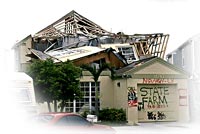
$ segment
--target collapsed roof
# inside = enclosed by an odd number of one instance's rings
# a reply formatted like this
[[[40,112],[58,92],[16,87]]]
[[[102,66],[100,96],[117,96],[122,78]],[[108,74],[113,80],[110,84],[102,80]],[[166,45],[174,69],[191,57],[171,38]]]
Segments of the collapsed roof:
[[[33,44],[30,50],[33,55],[28,56],[36,57],[42,60],[48,58],[52,58],[56,61],[61,62],[66,61],[66,59],[70,59],[74,60],[81,57],[89,55],[89,53],[93,54],[98,52],[102,50],[111,48],[115,51],[112,52],[121,60],[126,60],[126,64],[130,64],[144,58],[147,58],[153,56],[164,58],[165,53],[169,37],[169,35],[161,33],[145,34],[141,34],[127,35],[121,32],[117,33],[117,34],[109,32],[105,30],[101,27],[88,19],[79,14],[73,10],[69,13],[40,31],[36,33],[33,37]],[[80,50],[87,46],[97,47],[92,49],[86,53],[86,51]],[[97,52],[95,50],[99,49]],[[86,48],[89,49],[89,47]]]
[[[98,53],[105,50],[106,49],[102,49],[97,47],[86,46],[81,47],[72,49],[66,49],[62,50],[52,51],[47,52],[47,54],[58,59],[63,62],[67,61],[68,60],[73,60],[77,59],[93,54]]]
[[[137,34],[133,35],[133,39],[134,37],[135,41],[131,42],[131,45],[134,45],[136,48],[138,55],[142,56],[147,55],[156,56],[162,58],[164,58],[166,50],[169,37],[169,36],[170,35],[161,33],[157,33],[155,34]]]
[[[51,51],[44,53],[40,51],[38,51],[34,49],[30,49],[30,51],[33,53],[29,55],[26,55],[33,58],[41,59],[39,60],[45,60],[49,58],[51,58],[55,63],[58,62],[64,62],[68,60],[72,61],[75,65],[79,66],[83,64],[94,64],[94,63],[99,65],[103,63],[108,63],[114,67],[119,68],[123,67],[127,64],[125,60],[120,56],[114,52],[113,51],[113,50],[109,48],[107,49],[100,48],[98,47],[88,46],[84,46],[82,47],[71,49],[67,49],[55,51]]]
[[[53,37],[63,37],[69,35],[73,35],[82,34],[89,37],[92,37],[100,35],[111,35],[113,34],[105,30],[98,25],[86,18],[79,14],[73,10],[72,11],[55,22],[38,32],[34,35],[35,38],[40,37],[48,37],[46,38]]]

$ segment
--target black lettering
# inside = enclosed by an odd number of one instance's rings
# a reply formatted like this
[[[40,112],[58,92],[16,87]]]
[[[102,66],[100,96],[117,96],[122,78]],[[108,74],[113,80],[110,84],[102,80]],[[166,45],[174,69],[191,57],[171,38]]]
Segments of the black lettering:
[[[150,97],[152,94],[152,89],[154,88],[149,88],[150,92]]]
[[[159,93],[156,87],[155,87],[153,92],[153,96],[156,96],[156,93],[159,97]]]
[[[157,87],[157,88],[159,91],[159,95],[163,95],[163,92],[162,87]]]
[[[149,97],[148,105],[151,105],[149,104],[153,105],[153,101],[151,97]]]
[[[160,95],[159,98],[159,103],[166,104],[167,106],[167,103],[166,96],[163,96],[162,99]]]
[[[141,89],[140,87],[141,96],[147,96],[148,92],[146,87],[142,87]]]
[[[142,100],[143,108],[144,106],[144,105],[147,101],[148,97],[143,97]]]
[[[154,106],[156,102],[158,106],[158,97],[157,96],[153,96],[153,100]]]
[[[168,93],[169,90],[167,88],[169,87],[164,87],[164,95],[169,95],[169,91]]]

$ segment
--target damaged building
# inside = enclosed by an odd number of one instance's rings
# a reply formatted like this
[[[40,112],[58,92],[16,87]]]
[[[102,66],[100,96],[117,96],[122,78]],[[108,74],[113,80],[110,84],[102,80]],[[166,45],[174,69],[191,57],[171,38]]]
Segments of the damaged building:
[[[104,48],[102,49],[108,48],[108,44],[113,44],[109,47],[113,48],[112,45],[115,44],[122,44],[114,48],[116,48],[114,53],[124,60],[124,64],[129,64],[137,60],[146,56],[150,56],[151,55],[159,57],[164,58],[166,47],[170,35],[161,33],[149,34],[143,34],[125,35],[124,33],[120,32],[116,34],[107,31],[102,28],[98,25],[86,18],[74,11],[72,11],[55,22],[43,29],[36,33],[33,37],[30,35],[16,44],[13,48],[15,49],[16,55],[16,70],[22,71],[27,67],[27,61],[31,60],[27,55],[31,57],[31,53],[34,59],[36,55],[40,59],[44,59],[48,57],[52,57],[53,58],[59,56],[51,54],[58,53],[63,54],[73,50],[74,49],[85,46],[95,47]],[[34,53],[33,51],[37,51],[40,55]],[[123,44],[128,44],[126,46]]]
[[[187,94],[184,100],[179,99],[182,93],[187,91],[187,73],[180,69],[175,67],[164,60],[165,53],[167,46],[169,35],[164,33],[142,34],[138,34],[128,35],[121,32],[117,33],[110,32],[74,11],[72,11],[61,18],[32,36],[30,35],[14,45],[16,66],[16,71],[25,71],[30,63],[31,59],[36,59],[45,60],[49,58],[53,59],[55,63],[70,60],[77,66],[84,64],[89,64],[94,65],[98,68],[102,63],[108,63],[115,68],[116,76],[119,79],[112,80],[109,71],[105,70],[101,75],[98,82],[98,87],[100,95],[99,103],[100,109],[109,107],[110,108],[122,108],[126,111],[127,121],[131,124],[139,122],[166,121],[175,121],[188,120],[188,111]],[[90,73],[84,70],[83,76],[80,81],[81,90],[87,95],[81,99],[76,101],[76,112],[78,112],[83,106],[88,105],[93,108],[95,104],[95,99],[94,82]],[[65,108],[65,112],[72,112],[74,107],[72,102],[69,101]],[[41,111],[46,112],[47,108],[44,104],[39,106]],[[163,117],[161,118],[159,113],[162,113]],[[135,93],[135,97],[129,94],[133,95],[133,91]],[[153,89],[155,93],[150,93]],[[136,97],[136,100],[131,100]]]

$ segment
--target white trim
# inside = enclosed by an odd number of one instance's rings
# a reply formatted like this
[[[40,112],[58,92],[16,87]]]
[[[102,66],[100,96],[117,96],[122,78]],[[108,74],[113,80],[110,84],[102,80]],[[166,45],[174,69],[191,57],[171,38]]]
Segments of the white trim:
[[[89,82],[89,110],[91,114],[92,106],[92,99],[91,94],[92,96],[91,91],[91,82]]]
[[[73,104],[73,112],[76,113],[76,101],[74,97]]]

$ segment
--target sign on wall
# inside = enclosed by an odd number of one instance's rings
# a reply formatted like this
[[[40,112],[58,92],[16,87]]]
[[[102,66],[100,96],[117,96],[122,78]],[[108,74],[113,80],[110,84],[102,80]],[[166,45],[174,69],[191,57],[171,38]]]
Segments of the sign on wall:
[[[139,121],[169,121],[176,120],[177,116],[178,100],[178,95],[177,91],[176,84],[138,84],[138,107]]]
[[[136,107],[138,105],[137,92],[135,88],[136,87],[128,87],[128,106],[131,107]]]

